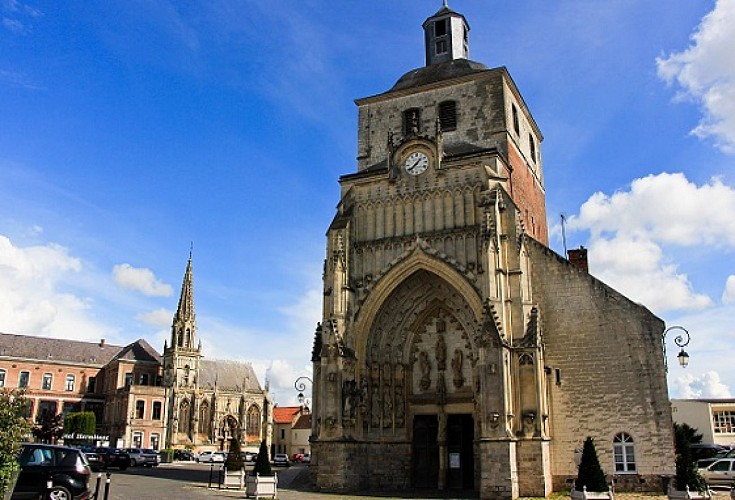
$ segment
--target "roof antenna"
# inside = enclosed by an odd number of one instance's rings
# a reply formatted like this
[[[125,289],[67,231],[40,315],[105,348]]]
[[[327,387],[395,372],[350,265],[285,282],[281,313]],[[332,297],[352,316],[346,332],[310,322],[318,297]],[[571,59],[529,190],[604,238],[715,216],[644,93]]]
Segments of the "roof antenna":
[[[565,258],[569,259],[568,258],[568,255],[566,239],[565,228],[566,217],[563,213],[560,215],[561,221],[561,228],[563,245]]]

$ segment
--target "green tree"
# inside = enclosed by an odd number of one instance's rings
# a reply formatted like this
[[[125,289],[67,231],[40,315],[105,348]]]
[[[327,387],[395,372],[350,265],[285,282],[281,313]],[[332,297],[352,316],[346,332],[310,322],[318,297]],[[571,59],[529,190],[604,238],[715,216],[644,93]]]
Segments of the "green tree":
[[[17,459],[22,441],[29,432],[31,427],[29,422],[24,416],[27,411],[27,402],[22,393],[14,390],[2,390],[0,394],[0,431],[0,494],[4,494],[9,487],[13,476],[19,469]]]
[[[600,465],[593,439],[591,437],[587,437],[584,444],[576,482],[576,489],[581,491],[585,486],[587,491],[596,492],[603,492],[608,491],[609,487],[607,483],[605,474]]]
[[[244,463],[241,454],[241,448],[240,443],[238,439],[231,439],[229,452],[226,460],[225,465],[228,471],[239,471],[244,467]]]
[[[49,412],[41,415],[32,430],[34,438],[40,442],[45,443],[54,443],[63,436],[64,429],[63,426],[63,416],[60,414],[53,414]]]
[[[273,474],[268,453],[268,449],[265,440],[262,440],[260,446],[257,459],[252,473],[262,476],[273,476]]]
[[[706,491],[707,487],[705,480],[699,473],[693,458],[690,446],[692,442],[700,442],[703,435],[697,434],[696,430],[685,424],[680,425],[675,423],[674,428],[676,459],[675,457],[676,474],[675,481],[677,490],[684,491],[688,485],[690,490],[701,492]],[[696,441],[691,441],[691,439],[696,439]]]

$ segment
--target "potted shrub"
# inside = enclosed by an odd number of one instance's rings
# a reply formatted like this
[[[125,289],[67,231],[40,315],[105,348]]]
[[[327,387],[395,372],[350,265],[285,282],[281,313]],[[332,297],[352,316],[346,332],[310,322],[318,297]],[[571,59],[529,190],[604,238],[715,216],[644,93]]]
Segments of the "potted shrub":
[[[263,440],[260,445],[258,456],[252,473],[247,476],[246,483],[246,496],[258,498],[265,496],[275,498],[277,494],[277,475],[272,471],[267,447],[265,440]]]
[[[224,466],[224,487],[235,487],[240,489],[244,488],[245,480],[245,476],[244,463],[241,454],[241,449],[239,439],[232,439],[230,442],[230,448]]]
[[[669,488],[667,494],[669,499],[711,499],[712,495],[704,479],[699,473],[692,457],[690,437],[692,430],[689,426],[674,424],[676,460],[675,462],[676,468],[676,475],[674,480],[675,486],[669,483]]]
[[[613,491],[606,481],[606,477],[600,465],[593,439],[588,436],[584,442],[581,460],[579,466],[578,475],[571,493],[571,498],[576,500],[595,499],[614,499]]]

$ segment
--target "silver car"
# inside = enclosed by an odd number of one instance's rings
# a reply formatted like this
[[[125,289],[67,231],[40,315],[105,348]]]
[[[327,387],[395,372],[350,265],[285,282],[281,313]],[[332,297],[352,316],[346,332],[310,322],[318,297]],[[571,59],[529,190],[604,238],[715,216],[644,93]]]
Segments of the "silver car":
[[[712,486],[731,486],[735,484],[735,458],[725,458],[717,461],[705,468],[699,469],[700,474],[704,477],[708,484]]]

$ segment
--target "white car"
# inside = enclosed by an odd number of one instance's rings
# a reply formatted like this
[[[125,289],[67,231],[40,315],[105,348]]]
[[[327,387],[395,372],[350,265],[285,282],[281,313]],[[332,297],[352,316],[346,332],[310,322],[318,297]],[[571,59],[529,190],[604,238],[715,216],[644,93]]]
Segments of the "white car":
[[[220,463],[224,463],[226,459],[226,453],[219,451],[203,451],[196,457],[196,462],[211,463],[219,462]]]

